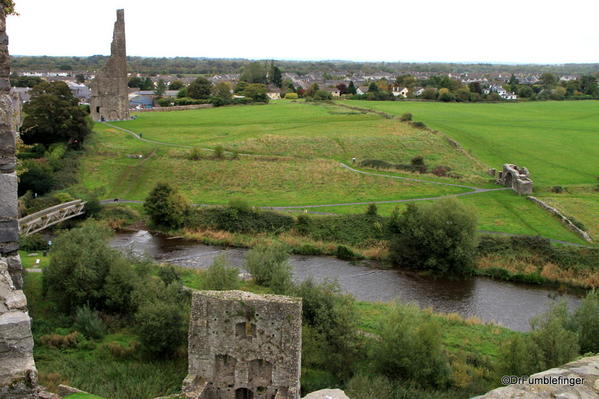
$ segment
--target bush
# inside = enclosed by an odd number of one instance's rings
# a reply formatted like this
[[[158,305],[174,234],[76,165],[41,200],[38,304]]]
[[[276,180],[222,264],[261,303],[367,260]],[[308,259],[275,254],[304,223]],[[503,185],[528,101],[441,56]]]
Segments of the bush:
[[[352,260],[356,258],[356,254],[350,249],[345,246],[341,245],[338,245],[336,251],[336,257],[342,260]]]
[[[79,306],[88,305],[93,309],[106,309],[107,300],[104,288],[108,274],[113,266],[119,262],[120,254],[116,251],[107,247],[106,243],[110,234],[109,230],[96,224],[85,224],[84,226],[67,231],[57,237],[50,253],[50,263],[43,271],[43,288],[49,299],[55,302],[63,312],[72,312]]]
[[[160,279],[167,285],[174,283],[181,283],[181,278],[179,273],[173,266],[169,265],[167,266],[163,266],[159,269],[157,274]]]
[[[201,160],[202,158],[203,157],[201,148],[197,147],[193,147],[195,148],[192,148],[189,154],[189,159],[192,160]]]
[[[221,146],[219,145],[215,147],[214,152],[214,158],[217,159],[224,159],[224,148]]]
[[[239,271],[238,269],[231,266],[227,261],[224,255],[219,255],[214,261],[204,274],[204,279],[202,282],[202,289],[207,290],[233,290],[238,289],[240,284]]]
[[[400,116],[400,121],[406,122],[407,121],[412,121],[413,115],[410,113],[405,113]]]
[[[432,171],[433,174],[440,177],[444,177],[448,175],[449,171],[451,171],[451,168],[447,166],[440,165],[440,166],[435,167]]]
[[[106,326],[99,316],[98,311],[91,310],[89,306],[86,305],[78,307],[75,314],[74,328],[89,339],[101,339],[106,333]]]
[[[427,167],[422,156],[417,156],[413,158],[412,157],[411,164],[412,168],[416,171],[420,173],[426,173],[427,169]]]
[[[378,211],[376,204],[369,204],[366,213],[366,215],[372,216],[376,216]]]
[[[250,208],[249,205],[241,203],[237,204],[233,203],[226,207],[209,207],[194,209],[190,217],[187,221],[186,226],[193,228],[207,228],[239,233],[278,232],[288,231],[293,227],[294,223],[293,217],[270,211],[255,210]]]
[[[428,315],[423,313],[416,305],[402,306],[396,305],[390,313],[382,320],[380,339],[375,342],[373,359],[376,367],[381,374],[393,379],[411,380],[423,386],[447,387],[450,383],[451,370],[448,359],[442,348],[442,338],[440,325]]]
[[[157,301],[152,303],[146,303],[141,305],[135,316],[135,331],[139,335],[141,344],[144,351],[153,356],[161,358],[173,356],[179,347],[183,345],[186,337],[186,323],[181,311],[181,307],[178,303],[170,302]]]
[[[256,283],[262,285],[270,287],[276,294],[285,294],[289,292],[292,286],[291,271],[291,267],[288,262],[289,255],[287,250],[284,246],[280,245],[258,245],[248,252],[246,259],[246,268],[252,275]]]
[[[587,294],[585,298],[575,312],[572,318],[573,329],[577,333],[579,340],[582,353],[589,353],[587,352],[599,353],[599,290],[595,289]]]
[[[551,192],[556,193],[562,193],[564,190],[562,186],[552,186],[551,191]]]
[[[412,126],[419,129],[423,129],[427,128],[426,124],[424,122],[418,121],[415,121],[411,122],[411,124]]]
[[[385,218],[377,215],[357,214],[352,215],[326,216],[311,216],[303,215],[298,218],[298,223],[296,227],[297,232],[317,240],[342,243],[350,246],[365,247],[378,243],[389,238],[388,232],[384,228],[385,222]]]
[[[340,294],[338,284],[328,282],[317,284],[308,279],[295,288],[293,294],[303,299],[302,308],[303,319],[302,346],[302,363],[304,367],[325,370],[343,380],[351,377],[357,362],[363,354],[357,324],[358,317],[355,306],[353,297]]]
[[[148,214],[155,225],[170,228],[177,228],[181,226],[190,207],[189,202],[172,187],[166,183],[158,183],[150,193],[144,203],[144,211]]]
[[[20,237],[20,248],[25,251],[44,251],[48,250],[49,246],[48,247],[48,242],[42,235],[38,234],[32,234],[34,235],[24,236]]]
[[[397,219],[391,222],[395,225],[390,227],[395,233],[390,241],[390,258],[396,265],[421,269],[427,269],[446,274],[464,274],[470,272],[473,264],[477,243],[476,227],[477,223],[475,215],[466,207],[454,199],[436,201],[432,205],[418,206],[410,203],[407,208]]]
[[[284,98],[290,100],[294,100],[299,98],[298,94],[293,92],[289,92],[285,94]]]
[[[135,292],[135,299],[138,309],[134,318],[134,330],[139,336],[142,349],[153,358],[164,358],[174,356],[180,347],[184,345],[187,335],[187,316],[189,312],[189,294],[183,291],[180,285],[176,284],[166,285],[160,280],[148,280],[143,287],[139,287]]]
[[[40,343],[51,348],[64,349],[73,348],[77,347],[78,343],[82,340],[82,336],[79,332],[75,331],[66,335],[54,334],[44,335],[40,337]]]

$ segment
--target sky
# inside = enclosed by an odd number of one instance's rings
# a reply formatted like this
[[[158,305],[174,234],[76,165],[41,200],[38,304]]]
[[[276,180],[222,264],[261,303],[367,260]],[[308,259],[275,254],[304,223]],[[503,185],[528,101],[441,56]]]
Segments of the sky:
[[[427,62],[542,63],[584,63],[599,62],[599,30],[596,22],[599,17],[599,1],[592,0],[333,0],[74,0],[15,0],[18,16],[10,16],[7,23],[11,55],[85,56],[109,53],[116,8],[125,8],[127,54],[133,56],[164,57],[187,56],[192,57],[304,60],[329,60]]]

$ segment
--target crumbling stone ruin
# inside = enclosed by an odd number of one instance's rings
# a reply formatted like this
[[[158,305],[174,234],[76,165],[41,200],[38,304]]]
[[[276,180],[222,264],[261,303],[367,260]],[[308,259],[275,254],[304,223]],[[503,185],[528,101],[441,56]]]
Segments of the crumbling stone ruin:
[[[274,295],[261,295],[240,291],[197,291],[193,293],[189,337],[188,360],[188,375],[183,384],[183,392],[188,398],[207,399],[299,399],[300,395],[302,307],[301,299]]]
[[[92,118],[96,121],[109,121],[129,119],[129,107],[126,52],[124,10],[121,9],[117,11],[117,19],[114,27],[113,40],[111,46],[111,55],[106,65],[98,71],[94,79],[91,83],[91,96],[90,109]]]
[[[514,164],[503,164],[503,170],[498,175],[496,179],[497,183],[506,187],[510,187],[520,195],[530,195],[533,191],[533,182],[530,178],[528,169],[524,167],[520,167]]]
[[[20,101],[13,101],[13,97],[10,93],[10,63],[8,49],[8,38],[6,32],[6,16],[2,7],[0,7],[0,399],[23,399],[38,397],[37,372],[33,357],[33,340],[31,332],[31,323],[27,308],[27,302],[22,289],[22,266],[17,252],[19,235],[18,228],[16,157],[16,133],[20,112],[14,108],[20,106]]]
[[[592,356],[568,363],[566,365],[541,372],[533,375],[524,383],[511,385],[493,390],[486,394],[478,397],[475,399],[514,399],[518,398],[535,399],[551,399],[556,398],[571,399],[595,399],[599,397],[599,356]]]

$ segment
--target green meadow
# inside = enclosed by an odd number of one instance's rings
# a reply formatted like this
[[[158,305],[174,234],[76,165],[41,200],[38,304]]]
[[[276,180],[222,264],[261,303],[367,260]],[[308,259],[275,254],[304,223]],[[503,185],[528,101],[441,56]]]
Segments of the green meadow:
[[[473,154],[491,167],[500,168],[503,163],[513,163],[528,167],[536,183],[542,185],[556,185],[597,183],[599,172],[599,101],[559,101],[491,104],[473,103],[410,102],[406,101],[390,102],[346,101],[350,105],[374,109],[398,115],[408,112],[413,114],[414,120],[425,122],[428,126],[452,137]]]
[[[352,110],[333,104],[312,104],[301,102],[276,101],[266,105],[238,106],[175,112],[138,113],[135,120],[96,125],[82,161],[82,186],[99,192],[101,197],[143,200],[157,181],[169,181],[194,203],[225,204],[234,199],[242,199],[255,206],[291,206],[322,205],[441,197],[469,192],[468,188],[427,183],[432,182],[451,183],[484,188],[496,187],[485,171],[490,167],[499,168],[503,162],[513,162],[528,166],[537,185],[535,195],[548,198],[585,224],[591,232],[598,230],[599,222],[592,213],[597,209],[596,176],[599,172],[599,161],[592,154],[599,153],[598,134],[593,132],[593,126],[599,127],[599,115],[592,112],[599,102],[559,102],[508,104],[448,104],[436,103],[347,101],[348,104],[382,110],[397,115],[408,112],[437,131],[415,128],[397,118],[386,119],[374,113]],[[510,191],[472,194],[458,197],[478,212],[480,229],[508,233],[538,235],[579,243],[584,242],[534,204]],[[362,174],[343,168],[341,162],[354,166],[352,158],[408,164],[414,156],[423,156],[430,170],[438,166],[448,166],[455,175],[451,178],[388,170],[358,169],[379,174],[427,180],[419,182]],[[364,212],[364,205],[315,208],[320,212],[351,213]],[[221,145],[226,151],[223,159],[216,159],[211,150]],[[547,190],[554,185],[564,185],[567,189],[561,194],[554,194]],[[448,142],[448,136],[460,142],[467,151],[457,149]],[[192,160],[189,156],[192,148],[200,149],[201,160]],[[378,207],[382,213],[390,213],[396,204],[383,204]],[[129,129],[151,142],[141,141],[118,128]],[[574,186],[583,191],[574,196]],[[133,154],[144,155],[141,159],[133,158]]]

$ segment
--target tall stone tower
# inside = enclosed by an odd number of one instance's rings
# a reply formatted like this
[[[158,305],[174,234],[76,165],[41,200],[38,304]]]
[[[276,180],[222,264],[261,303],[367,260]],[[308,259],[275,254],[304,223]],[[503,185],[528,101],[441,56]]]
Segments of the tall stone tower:
[[[188,396],[204,399],[299,399],[300,391],[302,303],[300,298],[271,295],[261,295],[240,291],[195,291],[193,295],[189,335],[188,364],[188,375],[184,382],[183,390]]]
[[[111,55],[105,66],[97,72],[95,79],[91,82],[91,102],[90,109],[92,118],[96,121],[124,120],[129,118],[128,82],[127,75],[126,45],[125,32],[124,10],[121,9],[117,11],[117,19],[114,26],[113,39],[111,46]]]
[[[0,2],[0,399],[29,399],[37,397],[37,372],[33,357],[33,342],[30,319],[27,308],[27,302],[22,289],[23,282],[21,262],[17,252],[19,238],[17,196],[16,155],[16,131],[20,121],[19,114],[20,100],[10,95],[10,62],[8,50],[8,38],[6,34],[6,19],[4,4]]]

